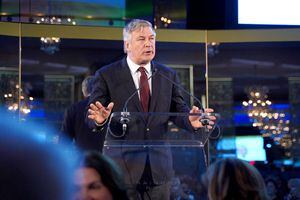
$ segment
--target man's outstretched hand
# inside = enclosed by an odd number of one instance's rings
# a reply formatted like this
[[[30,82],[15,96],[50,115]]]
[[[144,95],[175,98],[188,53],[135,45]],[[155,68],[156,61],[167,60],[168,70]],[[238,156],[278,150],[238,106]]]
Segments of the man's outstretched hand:
[[[210,114],[214,112],[214,110],[210,108],[206,108],[204,113],[200,116],[200,115],[189,116],[189,120],[194,129],[196,129],[204,127],[206,125],[208,129],[212,129],[214,124],[215,124],[216,117]],[[194,106],[193,107],[190,111],[190,113],[192,113],[199,114],[203,112],[198,108],[199,107]],[[207,119],[207,124],[204,124],[200,121],[204,119],[204,118]]]
[[[104,123],[110,115],[114,104],[113,102],[109,103],[110,104],[106,107],[105,107],[98,101],[97,100],[95,104],[91,103],[88,112],[88,118],[93,120],[98,124],[100,125]]]

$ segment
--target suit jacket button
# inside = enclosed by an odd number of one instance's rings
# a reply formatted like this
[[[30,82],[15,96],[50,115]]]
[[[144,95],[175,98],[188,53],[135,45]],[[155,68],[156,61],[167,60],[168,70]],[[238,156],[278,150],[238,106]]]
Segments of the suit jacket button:
[[[151,130],[148,128],[146,128],[146,131],[149,132]]]

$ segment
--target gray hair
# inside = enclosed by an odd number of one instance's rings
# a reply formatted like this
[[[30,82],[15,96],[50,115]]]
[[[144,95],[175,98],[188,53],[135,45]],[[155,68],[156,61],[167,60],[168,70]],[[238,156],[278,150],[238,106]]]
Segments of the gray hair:
[[[138,19],[132,19],[123,29],[123,40],[124,42],[130,40],[131,38],[131,33],[135,31],[136,30],[146,27],[150,27],[154,34],[155,35],[156,35],[155,31],[152,25],[149,21]],[[124,45],[124,51],[126,54],[125,43]]]
[[[83,80],[82,85],[82,92],[84,96],[84,97],[88,97],[91,93],[92,92],[93,84],[94,77],[92,76],[88,76]]]

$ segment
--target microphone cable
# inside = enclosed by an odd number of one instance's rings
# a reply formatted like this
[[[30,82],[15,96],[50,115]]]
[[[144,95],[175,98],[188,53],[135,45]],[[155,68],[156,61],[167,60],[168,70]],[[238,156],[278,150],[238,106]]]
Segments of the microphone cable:
[[[207,132],[211,132],[207,129],[207,125],[209,125],[209,121],[211,121],[207,118],[209,117],[205,114],[205,110],[200,100],[195,96],[185,89],[181,84],[174,81],[162,73],[158,72],[158,74],[169,81],[184,92],[185,93],[191,97],[196,100],[196,101],[199,105],[200,109],[202,112],[204,117],[201,119],[200,120],[200,121],[204,127],[204,129],[203,131]],[[221,133],[220,134],[220,129],[219,125],[216,125],[214,126],[218,128],[218,132],[217,136],[218,138]],[[155,67],[156,71],[159,71],[156,69]],[[211,138],[210,136],[209,134],[209,138]]]
[[[181,84],[174,81],[162,73],[158,72],[159,75],[166,79],[180,89],[189,96],[196,100],[196,101],[199,105],[201,111],[204,112],[205,112],[205,111],[200,100],[195,96],[185,89]],[[156,71],[159,71],[156,69],[155,67]]]
[[[121,116],[120,120],[119,120],[122,125],[122,133],[121,135],[117,135],[112,132],[109,125],[110,125],[111,122],[114,115],[111,115],[111,116],[108,123],[108,131],[113,137],[117,138],[121,138],[126,135],[127,125],[130,121],[129,116],[130,118],[130,113],[127,108],[128,104],[133,97],[145,86],[143,85],[142,85],[134,91],[127,99],[124,104],[121,114]],[[152,75],[147,78],[148,81],[156,75],[157,71],[157,70],[155,67],[152,71]]]

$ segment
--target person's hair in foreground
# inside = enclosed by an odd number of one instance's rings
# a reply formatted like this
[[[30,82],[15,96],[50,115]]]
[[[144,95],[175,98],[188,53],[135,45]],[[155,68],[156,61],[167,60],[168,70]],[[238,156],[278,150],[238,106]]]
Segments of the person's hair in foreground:
[[[202,176],[202,180],[203,184],[207,186],[208,199],[211,200],[269,200],[267,193],[264,181],[261,175],[256,168],[252,166],[248,163],[244,161],[234,158],[226,158],[216,162],[209,167],[206,173]]]
[[[78,173],[81,173],[82,178],[87,180],[87,179],[91,180],[86,182],[88,190],[89,190],[90,185],[97,185],[98,182],[99,187],[96,186],[92,189],[97,190],[102,194],[98,195],[98,200],[99,199],[107,200],[112,198],[114,200],[126,200],[128,199],[125,186],[123,181],[123,177],[121,172],[118,167],[112,160],[105,156],[97,152],[86,152],[78,168],[77,177],[79,176]],[[94,176],[98,176],[93,178],[83,177],[88,176],[86,172],[82,170],[95,170]],[[77,180],[77,185],[75,186],[82,190],[84,186],[83,181]],[[75,191],[75,199],[81,199],[83,198],[78,189],[77,193]],[[110,194],[103,195],[103,190],[107,190],[105,192],[109,192]],[[90,176],[94,173],[90,173],[89,172]],[[86,192],[84,195],[88,195]]]
[[[0,123],[0,176],[0,199],[7,200],[18,200],[22,199],[35,200],[67,200],[72,198],[72,179],[74,171],[74,164],[71,157],[65,152],[65,148],[59,145],[48,142],[41,137],[39,128],[43,128],[43,132],[47,132],[44,127],[31,126],[29,127],[24,123],[15,122],[11,116],[3,115],[0,110]]]

